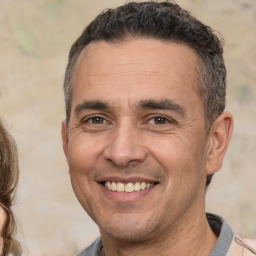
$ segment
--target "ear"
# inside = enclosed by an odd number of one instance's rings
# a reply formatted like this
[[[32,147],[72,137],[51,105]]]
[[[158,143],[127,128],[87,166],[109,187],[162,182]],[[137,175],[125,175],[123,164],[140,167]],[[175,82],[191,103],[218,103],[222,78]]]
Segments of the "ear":
[[[62,132],[61,130],[62,136],[63,150],[65,154],[67,161],[68,162],[69,162],[68,159],[68,134],[66,121],[63,121],[62,124]]]
[[[212,125],[209,136],[207,156],[206,172],[208,175],[212,174],[220,169],[222,165],[222,161],[225,153],[227,149],[231,136],[233,127],[233,118],[231,114],[227,112],[223,112],[214,122]]]

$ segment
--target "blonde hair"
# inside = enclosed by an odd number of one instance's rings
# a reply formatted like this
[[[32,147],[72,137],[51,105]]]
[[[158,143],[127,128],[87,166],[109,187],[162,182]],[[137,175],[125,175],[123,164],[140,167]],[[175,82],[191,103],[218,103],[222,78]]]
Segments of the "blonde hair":
[[[11,207],[12,207],[19,174],[18,163],[17,149],[15,141],[6,129],[1,119],[0,120],[0,207],[2,207],[5,213],[4,222],[2,229],[3,246],[1,255],[5,256],[6,255],[11,252],[15,256],[20,254],[20,247],[19,243],[15,240],[13,238],[16,228],[15,219]]]

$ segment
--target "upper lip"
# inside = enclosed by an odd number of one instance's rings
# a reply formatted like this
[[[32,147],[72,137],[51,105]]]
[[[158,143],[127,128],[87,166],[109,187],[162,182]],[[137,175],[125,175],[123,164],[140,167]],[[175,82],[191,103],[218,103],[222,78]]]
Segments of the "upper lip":
[[[123,177],[111,176],[107,176],[109,177],[100,178],[96,180],[96,182],[101,183],[109,181],[125,183],[132,183],[139,182],[154,183],[158,183],[158,181],[156,180],[151,179],[147,178],[139,177],[132,176],[134,177]]]

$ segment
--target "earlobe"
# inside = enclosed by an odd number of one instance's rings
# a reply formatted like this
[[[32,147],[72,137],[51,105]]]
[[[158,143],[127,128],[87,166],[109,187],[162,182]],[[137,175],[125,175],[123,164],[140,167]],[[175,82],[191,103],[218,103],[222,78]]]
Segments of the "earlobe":
[[[66,121],[63,121],[62,124],[62,132],[61,130],[62,136],[63,150],[65,154],[67,160],[68,162],[68,139],[67,128]]]
[[[218,171],[221,167],[222,165],[222,161],[228,146],[232,132],[233,126],[233,118],[231,114],[227,112],[223,112],[214,122],[212,125],[208,144],[207,159],[206,172],[208,175]]]

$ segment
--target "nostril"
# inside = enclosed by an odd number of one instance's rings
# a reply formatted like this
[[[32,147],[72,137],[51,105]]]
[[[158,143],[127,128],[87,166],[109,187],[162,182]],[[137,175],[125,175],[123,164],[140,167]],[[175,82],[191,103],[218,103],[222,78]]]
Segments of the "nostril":
[[[121,151],[116,149],[112,149],[109,149],[104,152],[104,157],[108,162],[112,162],[113,163],[117,166],[121,167],[125,167],[129,165],[136,164],[143,162],[146,158],[147,154],[145,150],[143,148],[139,148],[132,150]]]

